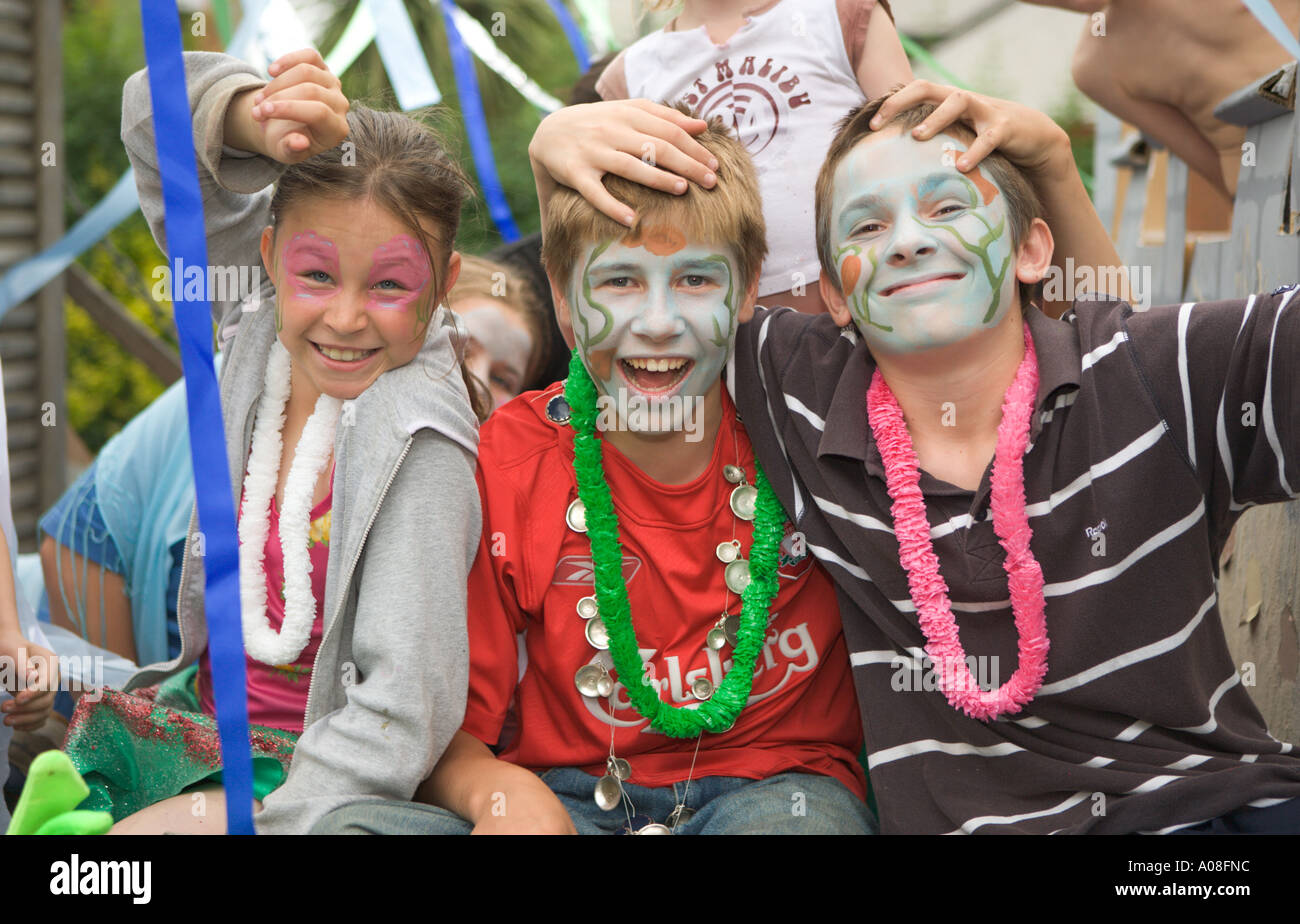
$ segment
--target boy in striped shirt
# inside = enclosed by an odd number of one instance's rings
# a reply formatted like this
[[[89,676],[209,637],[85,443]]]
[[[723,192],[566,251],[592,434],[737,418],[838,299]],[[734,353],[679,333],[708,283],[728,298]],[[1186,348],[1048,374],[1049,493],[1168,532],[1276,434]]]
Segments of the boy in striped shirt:
[[[1135,311],[1118,299],[1082,300],[1064,321],[1050,319],[1026,300],[1049,270],[1054,243],[1033,188],[1010,159],[992,153],[972,170],[966,162],[994,146],[961,128],[911,131],[925,120],[940,128],[954,106],[933,117],[913,86],[883,105],[879,99],[845,118],[816,185],[818,242],[829,317],[760,308],[738,336],[732,384],[738,409],[782,503],[835,580],[862,709],[870,772],[884,833],[1300,831],[1300,755],[1270,735],[1228,653],[1216,604],[1219,551],[1244,507],[1294,498],[1300,482],[1300,312],[1291,289],[1235,301]],[[1079,242],[1101,228],[1060,228],[1057,243],[1080,257]]]

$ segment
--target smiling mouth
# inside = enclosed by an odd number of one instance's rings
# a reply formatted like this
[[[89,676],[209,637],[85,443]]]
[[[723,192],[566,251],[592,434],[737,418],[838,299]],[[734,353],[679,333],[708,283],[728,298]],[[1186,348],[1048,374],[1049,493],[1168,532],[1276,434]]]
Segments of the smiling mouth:
[[[965,273],[943,273],[923,276],[897,283],[888,287],[880,292],[881,297],[889,297],[901,293],[924,292],[943,283],[951,281],[957,281],[964,278]]]
[[[637,390],[647,394],[656,394],[670,391],[683,381],[694,365],[694,361],[684,357],[630,357],[619,360],[619,367],[623,378]]]
[[[378,350],[376,349],[360,350],[326,346],[313,342],[312,344],[318,353],[331,360],[338,362],[361,362],[368,358]]]

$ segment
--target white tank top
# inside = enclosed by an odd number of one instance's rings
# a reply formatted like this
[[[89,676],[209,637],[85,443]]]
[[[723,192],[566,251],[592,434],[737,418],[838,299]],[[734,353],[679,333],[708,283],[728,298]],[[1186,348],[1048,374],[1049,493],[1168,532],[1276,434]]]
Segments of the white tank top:
[[[715,46],[703,27],[681,32],[657,32],[643,38],[624,51],[628,97],[686,103],[707,120],[719,115],[736,133],[753,158],[759,177],[769,251],[760,279],[759,296],[785,292],[799,284],[814,285],[819,275],[814,228],[814,183],[839,119],[865,101],[847,54],[835,0],[781,0],[770,8],[754,15],[725,43]]]

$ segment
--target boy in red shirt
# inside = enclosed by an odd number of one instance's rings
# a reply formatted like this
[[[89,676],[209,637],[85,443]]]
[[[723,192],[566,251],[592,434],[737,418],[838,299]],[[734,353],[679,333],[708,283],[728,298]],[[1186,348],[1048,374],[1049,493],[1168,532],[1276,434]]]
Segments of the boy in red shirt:
[[[522,396],[497,411],[482,429],[478,474],[485,528],[469,584],[470,692],[464,725],[418,796],[433,805],[364,802],[332,812],[316,832],[869,833],[875,830],[859,762],[860,726],[833,587],[756,469],[752,448],[721,381],[739,323],[751,317],[766,244],[756,177],[747,153],[717,124],[698,139],[718,161],[716,188],[672,196],[609,176],[605,185],[641,216],[630,230],[606,218],[571,190],[555,192],[545,217],[543,255],[561,317],[571,322],[578,341],[568,381]]]

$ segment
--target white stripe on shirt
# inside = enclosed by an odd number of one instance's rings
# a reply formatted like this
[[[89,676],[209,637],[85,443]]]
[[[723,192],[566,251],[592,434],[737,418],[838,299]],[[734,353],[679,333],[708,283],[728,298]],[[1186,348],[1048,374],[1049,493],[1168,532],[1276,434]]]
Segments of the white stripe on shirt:
[[[763,319],[758,339],[756,353],[756,363],[762,389],[765,394],[770,394],[763,361],[763,351],[766,341],[770,322],[780,312],[774,311]],[[798,480],[793,473],[793,466],[789,466],[795,508],[794,519],[796,527],[803,519],[804,503]],[[772,402],[764,401],[772,428],[772,432],[778,444],[783,459],[789,464],[789,455],[772,411]]]
[[[1121,330],[1115,333],[1108,342],[1084,354],[1081,360],[1081,371],[1085,371],[1101,359],[1113,352],[1121,343],[1128,340],[1127,332]]]
[[[1045,596],[1064,596],[1084,588],[1107,582],[1122,573],[1142,558],[1175,539],[1202,519],[1204,512],[1204,502],[1203,497],[1197,504],[1194,510],[1181,519],[1148,539],[1116,565],[1090,572],[1072,580],[1050,584],[1044,587]]]
[[[1197,470],[1197,464],[1192,399],[1188,369],[1187,346],[1187,331],[1191,312],[1195,303],[1182,304],[1179,310],[1177,331],[1178,341],[1178,370],[1183,399],[1187,439],[1187,451],[1193,470]]]
[[[1278,307],[1275,317],[1270,339],[1268,362],[1262,412],[1265,434],[1276,457],[1278,465],[1279,483],[1288,496],[1295,497],[1296,493],[1289,484],[1285,473],[1286,461],[1278,436],[1272,410],[1272,386],[1274,363],[1274,353],[1277,330],[1282,314],[1297,290],[1293,289],[1288,291]]]
[[[963,823],[960,828],[947,833],[951,834],[972,833],[980,827],[990,824],[1010,824],[1020,821],[1044,817],[1066,811],[1090,797],[1093,793],[1085,792],[1078,792],[1060,803],[1050,808],[1035,812],[1024,813],[1015,815],[991,815],[972,818]]]
[[[1227,440],[1225,412],[1227,389],[1226,382],[1221,396],[1216,424],[1216,439],[1220,458],[1226,473],[1230,512],[1245,508],[1235,500],[1234,468]],[[1240,341],[1242,332],[1253,310],[1255,296],[1251,295],[1247,301],[1234,345]]]
[[[1202,604],[1192,619],[1176,632],[1164,638],[1113,657],[1079,673],[1042,686],[1039,691],[1039,696],[1059,694],[1086,684],[1116,671],[1171,651],[1181,646],[1191,635],[1217,600],[1217,593],[1212,593]]]
[[[882,750],[867,755],[869,771],[894,761],[921,754],[938,752],[956,756],[1001,757],[1026,750],[1010,742],[1001,742],[995,745],[985,746],[977,746],[964,742],[944,742],[933,739],[922,739]]]
[[[1209,717],[1207,721],[1197,726],[1172,728],[1173,731],[1183,731],[1195,734],[1210,734],[1218,728],[1215,712],[1218,704],[1227,691],[1240,682],[1240,675],[1235,671],[1219,686],[1211,697],[1208,705]]]
[[[784,400],[788,408],[806,419],[813,427],[819,431],[824,431],[825,425],[824,419],[816,414],[805,405],[797,398],[787,393],[783,393]]]

